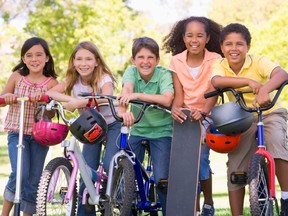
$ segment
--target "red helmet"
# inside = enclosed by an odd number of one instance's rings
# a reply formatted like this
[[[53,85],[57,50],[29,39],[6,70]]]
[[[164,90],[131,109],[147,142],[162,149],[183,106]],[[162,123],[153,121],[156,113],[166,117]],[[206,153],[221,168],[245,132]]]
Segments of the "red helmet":
[[[46,146],[52,146],[60,143],[66,138],[69,131],[69,127],[67,125],[58,123],[43,121],[45,120],[40,120],[34,124],[33,127],[33,131],[32,133],[35,140],[40,144]]]
[[[240,134],[233,135],[229,135],[221,134],[213,125],[209,125],[209,126],[206,131],[206,141],[209,147],[213,150],[219,153],[226,153],[230,152],[235,149],[238,145],[240,141]]]

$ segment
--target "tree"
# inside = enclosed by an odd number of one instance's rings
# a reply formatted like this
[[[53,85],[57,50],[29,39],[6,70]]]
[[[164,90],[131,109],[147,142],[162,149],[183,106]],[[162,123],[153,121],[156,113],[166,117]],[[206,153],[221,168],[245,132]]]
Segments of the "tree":
[[[120,76],[127,65],[129,61],[132,39],[143,34],[146,23],[145,19],[139,18],[137,13],[125,5],[122,1],[116,0],[97,1],[91,0],[80,1],[68,0],[48,0],[36,3],[36,10],[30,13],[28,22],[25,31],[37,36],[45,38],[49,43],[51,51],[54,55],[55,64],[63,77],[67,66],[69,57],[76,44],[84,40],[89,40],[93,42],[98,46],[108,65],[112,68],[116,75]]]
[[[252,36],[252,43],[250,53],[268,56],[273,61],[277,62],[283,68],[288,72],[288,61],[287,63],[288,51],[286,48],[288,43],[286,37],[288,30],[286,27],[288,24],[288,13],[287,15],[288,4],[286,1],[276,0],[267,0],[257,1],[257,5],[253,0],[232,1],[226,0],[213,0],[213,4],[209,13],[210,17],[216,21],[221,20],[220,24],[225,25],[234,22],[242,23],[248,27]],[[287,107],[288,103],[288,93],[286,87],[280,97]]]

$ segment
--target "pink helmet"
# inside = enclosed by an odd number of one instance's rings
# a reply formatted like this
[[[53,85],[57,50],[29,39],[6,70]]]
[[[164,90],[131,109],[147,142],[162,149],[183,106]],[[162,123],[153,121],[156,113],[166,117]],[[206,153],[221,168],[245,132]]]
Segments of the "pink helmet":
[[[46,146],[52,146],[60,143],[66,138],[69,131],[69,127],[67,125],[58,123],[43,121],[45,120],[40,120],[34,124],[33,127],[33,133],[32,133],[35,140],[40,144]]]

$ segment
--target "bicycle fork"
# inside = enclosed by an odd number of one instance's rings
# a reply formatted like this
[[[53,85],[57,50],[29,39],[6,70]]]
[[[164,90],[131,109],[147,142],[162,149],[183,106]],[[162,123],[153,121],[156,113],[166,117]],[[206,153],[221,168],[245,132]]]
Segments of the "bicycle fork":
[[[275,177],[275,162],[273,158],[269,152],[265,149],[264,132],[264,124],[262,120],[262,115],[260,114],[258,118],[257,130],[258,144],[258,150],[254,153],[256,154],[260,154],[264,156],[267,160],[268,164],[268,171],[269,187],[269,192],[270,199],[276,199]]]
[[[76,138],[72,135],[69,143],[64,144],[69,147],[68,153],[67,154],[69,159],[71,160],[73,164],[73,168],[71,176],[70,182],[75,182],[77,181],[77,177],[78,169],[79,168],[83,181],[90,196],[89,195],[88,203],[91,205],[95,205],[99,204],[100,196],[93,183],[92,179],[98,180],[97,177],[97,173],[90,168],[86,163],[84,159],[80,149],[78,145],[76,145]],[[75,184],[69,184],[67,192],[65,196],[65,202],[71,200],[73,193]]]

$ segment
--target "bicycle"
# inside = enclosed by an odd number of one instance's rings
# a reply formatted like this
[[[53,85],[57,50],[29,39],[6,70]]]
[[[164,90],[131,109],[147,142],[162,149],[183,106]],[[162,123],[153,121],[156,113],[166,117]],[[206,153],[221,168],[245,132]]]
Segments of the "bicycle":
[[[37,215],[45,216],[48,215],[69,215],[74,216],[76,212],[78,194],[77,193],[77,175],[79,171],[86,187],[82,195],[82,205],[95,205],[98,207],[97,212],[103,213],[105,200],[105,183],[108,177],[104,171],[103,165],[101,162],[97,171],[88,166],[82,154],[79,143],[75,136],[71,135],[69,140],[65,140],[61,143],[61,147],[64,147],[64,152],[63,157],[56,157],[49,162],[43,170],[37,193],[37,206],[36,204]],[[63,105],[55,100],[52,100],[44,106],[46,110],[57,110],[64,122],[70,126],[78,118],[72,113],[72,117],[68,118],[66,114],[67,110],[64,110]]]
[[[271,109],[275,104],[280,95],[280,94],[283,89],[288,83],[288,81],[284,81],[278,89],[272,101],[269,105],[262,107],[247,107],[243,98],[243,94],[248,93],[253,93],[249,90],[245,91],[238,91],[230,87],[210,92],[204,95],[205,98],[216,96],[216,95],[221,96],[223,101],[223,92],[231,92],[242,109],[250,113],[256,113],[258,118],[257,127],[257,138],[258,148],[251,158],[249,162],[248,176],[250,209],[251,215],[274,215],[275,211],[278,216],[279,214],[279,207],[278,202],[276,196],[275,167],[275,163],[273,158],[270,153],[266,149],[264,139],[264,125],[262,119],[262,113],[263,111]]]
[[[14,211],[13,215],[15,216],[19,216],[20,214],[20,210],[22,186],[22,174],[23,154],[23,150],[25,147],[23,143],[23,138],[24,122],[25,108],[25,104],[27,101],[31,101],[31,97],[20,97],[15,99],[14,103],[20,102],[20,109],[19,130],[19,139],[17,147],[17,160],[16,181],[16,185],[14,201]],[[42,96],[39,100],[38,102],[46,102],[48,101],[48,97],[46,96]],[[4,98],[0,98],[0,104],[6,104]]]
[[[116,215],[126,216],[127,215],[140,215],[143,211],[152,215],[158,215],[157,212],[161,210],[161,205],[157,197],[155,184],[153,174],[153,170],[149,148],[149,144],[146,140],[142,143],[148,152],[147,166],[146,169],[136,157],[127,141],[130,130],[131,129],[122,124],[120,138],[119,150],[113,157],[110,163],[108,177],[106,195],[109,200],[109,204],[105,205],[105,216]],[[132,100],[128,103],[141,105],[141,109],[134,123],[137,124],[143,116],[145,111],[149,107],[165,111],[166,112],[171,113],[169,108],[156,104],[138,100]],[[81,93],[80,96],[87,98],[107,99],[113,115],[116,120],[121,122],[123,121],[117,114],[113,103],[116,99],[116,96],[105,95],[94,93]]]

